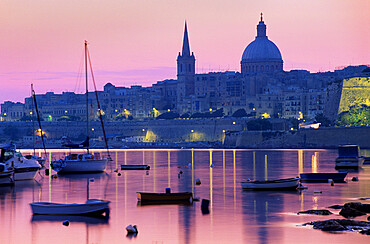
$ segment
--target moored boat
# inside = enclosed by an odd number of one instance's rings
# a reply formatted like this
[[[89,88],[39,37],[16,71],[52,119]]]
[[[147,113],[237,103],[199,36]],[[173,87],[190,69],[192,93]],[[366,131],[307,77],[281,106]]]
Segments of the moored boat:
[[[108,148],[107,140],[104,127],[102,116],[102,112],[99,101],[91,65],[90,55],[88,54],[87,41],[85,41],[84,45],[85,61],[85,65],[86,101],[86,138],[84,142],[76,144],[64,144],[63,146],[70,148],[85,148],[87,153],[75,154],[70,154],[63,159],[57,160],[51,162],[51,166],[58,174],[67,173],[80,173],[101,172],[105,171],[109,158],[110,158]],[[89,133],[90,129],[89,124],[89,105],[88,78],[88,62],[89,60],[91,71],[91,76],[94,83],[97,106],[106,146],[108,154],[108,158],[104,159],[100,157],[100,154],[94,154],[94,155],[89,152]]]
[[[36,160],[43,168],[44,164],[45,166],[46,158],[38,157],[40,156],[33,155],[29,154],[31,155],[25,155],[24,158],[29,159]]]
[[[310,182],[328,182],[329,179],[333,180],[335,182],[345,182],[345,177],[347,176],[347,172],[335,172],[333,173],[301,173],[300,175],[301,181]]]
[[[150,170],[150,166],[148,165],[121,165],[121,170]]]
[[[2,145],[0,146],[1,152],[0,162],[4,164],[7,168],[12,168],[14,171],[14,180],[30,180],[34,179],[35,176],[41,167],[41,166],[36,160],[30,159],[26,159],[20,152],[16,152],[16,148],[15,145],[11,144],[6,144],[8,145]]]
[[[357,168],[362,167],[365,158],[360,155],[360,150],[358,145],[342,145],[338,147],[338,156],[335,160],[335,168]]]
[[[81,204],[74,203],[70,204],[55,203],[49,202],[40,202],[30,203],[33,214],[54,215],[101,215],[104,213],[109,216],[109,205],[110,201],[106,201],[97,199],[88,199],[85,203]]]
[[[299,186],[300,177],[294,177],[296,178],[279,179],[277,180],[259,181],[244,180],[240,183],[243,189],[261,190],[265,190],[286,189],[295,189]]]
[[[100,154],[95,154],[84,153],[80,154],[69,154],[63,159],[52,161],[51,165],[53,170],[55,170],[58,174],[69,173],[104,172],[107,165],[108,159],[104,159],[100,157]]]
[[[158,193],[140,192],[136,192],[137,196],[138,202],[143,203],[154,203],[152,204],[159,203],[191,203],[193,199],[193,194],[190,192],[183,192],[171,193],[169,189],[170,188],[166,188],[166,193]]]

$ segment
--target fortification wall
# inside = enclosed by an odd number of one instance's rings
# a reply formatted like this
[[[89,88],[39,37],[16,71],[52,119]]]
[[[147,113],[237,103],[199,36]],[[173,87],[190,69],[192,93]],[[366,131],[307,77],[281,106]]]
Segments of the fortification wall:
[[[345,144],[354,144],[358,145],[362,148],[370,148],[370,142],[369,138],[370,132],[370,127],[333,127],[331,128],[307,129],[302,129],[296,132],[287,131],[285,132],[258,132],[244,131],[238,134],[232,135],[226,135],[235,138],[225,138],[225,147],[250,148],[336,148],[340,145]]]

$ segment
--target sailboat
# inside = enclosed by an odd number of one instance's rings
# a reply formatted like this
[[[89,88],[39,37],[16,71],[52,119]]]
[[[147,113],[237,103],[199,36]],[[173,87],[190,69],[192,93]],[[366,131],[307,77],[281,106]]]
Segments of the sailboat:
[[[52,169],[56,171],[58,174],[69,173],[82,173],[97,172],[101,172],[105,171],[109,158],[102,158],[99,153],[91,154],[89,151],[89,115],[88,92],[88,59],[89,57],[91,73],[94,82],[91,64],[90,57],[88,53],[87,42],[85,40],[84,52],[85,50],[85,71],[86,93],[86,131],[87,135],[86,139],[83,143],[77,144],[67,144],[63,146],[73,148],[86,148],[87,152],[85,153],[71,153],[63,159],[52,161],[51,164]],[[95,82],[94,83],[96,96],[97,100],[99,115],[105,139],[107,149],[108,151],[107,141],[105,135],[104,125],[103,124],[101,111],[96,89]],[[109,157],[109,150],[108,155]]]

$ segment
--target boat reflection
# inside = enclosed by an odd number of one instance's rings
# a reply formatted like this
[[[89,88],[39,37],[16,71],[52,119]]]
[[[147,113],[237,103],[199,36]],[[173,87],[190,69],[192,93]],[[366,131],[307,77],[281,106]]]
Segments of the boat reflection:
[[[284,222],[284,215],[280,214],[283,213],[286,202],[290,202],[292,198],[297,198],[296,202],[299,202],[300,191],[243,191],[242,198],[243,205],[242,209],[244,218],[243,220],[249,227],[245,229],[245,232],[250,234],[256,235],[259,240],[259,243],[268,243],[268,241],[273,235],[274,240],[278,240],[282,238],[282,233],[274,228],[269,228],[269,224],[279,222]]]
[[[163,205],[173,205],[188,206],[192,206],[193,204],[193,202],[175,201],[164,201],[148,202],[144,202],[138,201],[137,204],[138,207],[148,206]]]
[[[87,216],[67,215],[33,215],[31,221],[32,222],[62,222],[66,220],[67,220],[72,223],[83,223],[91,225],[104,225],[109,224],[109,216]]]
[[[100,179],[111,176],[109,174],[105,172],[100,172],[102,173],[93,173],[75,174],[64,174],[58,175],[59,178],[70,179],[88,179],[92,178],[96,179]]]

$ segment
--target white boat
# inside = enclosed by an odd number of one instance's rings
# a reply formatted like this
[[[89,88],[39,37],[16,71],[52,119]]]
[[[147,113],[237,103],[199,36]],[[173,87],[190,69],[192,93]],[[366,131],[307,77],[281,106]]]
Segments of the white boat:
[[[14,179],[13,174],[14,176],[14,170],[6,166],[6,164],[2,163],[0,163],[0,185],[9,185],[14,184]]]
[[[20,152],[16,152],[15,146],[11,144],[7,144],[9,145],[4,145],[0,146],[1,151],[1,155],[0,162],[5,164],[7,168],[11,167],[14,171],[14,180],[32,180],[38,172],[41,167],[41,166],[36,160],[30,159],[26,159]]]
[[[79,154],[70,154],[63,159],[57,160],[51,162],[51,166],[58,174],[67,173],[82,173],[97,172],[101,172],[105,171],[107,164],[109,159],[104,159],[100,157],[100,154],[94,154],[89,153],[89,132],[92,128],[89,128],[89,119],[88,88],[87,90],[88,84],[87,76],[88,78],[87,65],[87,61],[89,58],[87,46],[87,41],[85,41],[85,56],[86,90],[86,139],[83,143],[77,144],[65,144],[64,147],[75,148],[86,148],[87,152]],[[107,150],[108,150],[107,140],[105,134],[100,106],[97,93],[96,94],[99,115],[101,122],[105,141]],[[109,158],[109,151],[108,156]]]
[[[248,179],[242,181],[241,185],[243,189],[261,190],[265,190],[286,189],[295,189],[298,187],[300,179],[298,176],[294,178],[280,179],[276,180],[260,181],[252,181]]]
[[[38,157],[40,156],[33,155],[29,154],[31,155],[27,155],[23,156],[27,159],[29,159],[36,160],[43,168],[44,164],[45,166],[46,158]]]
[[[97,199],[88,199],[85,203],[81,204],[74,203],[70,204],[54,203],[50,202],[40,202],[30,203],[33,214],[52,215],[102,215],[104,212],[107,217],[110,211],[109,206],[110,201],[106,201]]]
[[[335,168],[357,168],[362,167],[365,158],[360,155],[360,150],[358,145],[342,145],[338,147],[338,156],[335,160]]]
[[[101,172],[105,171],[107,165],[108,159],[104,159],[100,157],[100,154],[93,154],[95,155],[84,153],[86,154],[70,154],[64,158],[56,161],[52,161],[51,164],[52,168],[58,173],[62,174],[63,173],[72,173]]]

